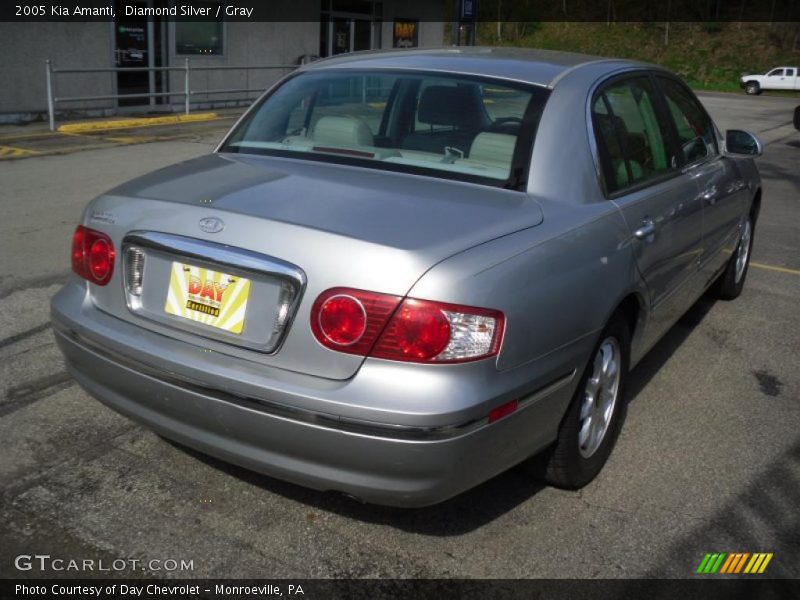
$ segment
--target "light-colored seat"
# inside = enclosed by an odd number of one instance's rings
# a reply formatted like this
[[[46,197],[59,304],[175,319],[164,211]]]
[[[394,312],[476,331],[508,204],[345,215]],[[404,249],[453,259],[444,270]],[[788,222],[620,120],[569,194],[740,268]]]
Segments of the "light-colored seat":
[[[513,135],[487,132],[484,132],[477,135],[472,143],[469,154],[469,159],[473,161],[492,164],[498,164],[508,168],[511,165],[517,137]]]
[[[311,137],[315,142],[339,146],[373,146],[374,142],[372,133],[368,125],[358,117],[340,116],[322,116],[315,125]]]

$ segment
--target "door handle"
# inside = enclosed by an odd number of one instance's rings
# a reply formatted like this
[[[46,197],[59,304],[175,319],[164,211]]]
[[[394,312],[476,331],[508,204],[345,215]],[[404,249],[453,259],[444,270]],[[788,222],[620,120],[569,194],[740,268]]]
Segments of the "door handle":
[[[655,222],[649,218],[645,218],[642,223],[642,224],[638,229],[634,231],[634,236],[638,239],[642,240],[646,239],[655,234],[656,228]]]
[[[712,186],[708,188],[701,194],[701,198],[706,201],[711,205],[715,204],[717,200],[717,190],[716,186]]]

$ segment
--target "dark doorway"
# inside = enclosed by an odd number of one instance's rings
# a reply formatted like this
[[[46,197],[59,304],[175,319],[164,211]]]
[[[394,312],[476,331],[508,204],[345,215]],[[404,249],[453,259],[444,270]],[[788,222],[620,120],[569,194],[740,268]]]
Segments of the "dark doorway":
[[[140,68],[149,66],[149,44],[147,19],[143,17],[126,17],[124,4],[118,1],[115,11],[118,17],[115,23],[115,65],[119,68]],[[117,72],[117,84],[118,94],[144,94],[150,92],[150,79],[148,71],[138,71],[134,72]],[[118,99],[119,106],[141,105],[150,103],[147,97],[126,99]],[[133,2],[129,5],[143,8],[147,6],[147,2]]]
[[[115,66],[119,68],[136,68],[159,67],[164,64],[163,56],[165,49],[162,38],[165,31],[165,23],[159,20],[148,21],[147,17],[125,16],[125,4],[141,9],[152,5],[152,0],[142,0],[123,2],[118,0],[115,9],[118,16],[115,22]],[[121,95],[147,94],[151,92],[166,91],[166,73],[143,71],[117,72],[117,93]],[[131,98],[120,98],[117,103],[119,107],[131,106],[154,105],[166,102],[167,98],[152,98],[145,96]]]
[[[379,23],[368,19],[343,17],[332,14],[330,21],[321,23],[323,28],[327,27],[328,31],[322,31],[323,44],[328,41],[330,47],[322,49],[328,56],[349,52],[371,49],[380,45],[377,36]]]

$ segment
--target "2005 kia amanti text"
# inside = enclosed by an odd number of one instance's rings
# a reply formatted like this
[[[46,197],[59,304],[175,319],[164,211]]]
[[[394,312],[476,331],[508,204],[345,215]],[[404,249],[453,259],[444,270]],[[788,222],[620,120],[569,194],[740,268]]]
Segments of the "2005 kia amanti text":
[[[704,291],[731,300],[742,292],[761,198],[761,183],[753,158],[761,153],[761,142],[744,130],[720,133],[692,92],[677,77],[653,65],[568,54],[507,49],[472,48],[358,53],[302,67],[271,89],[241,118],[214,153],[160,170],[115,188],[90,203],[73,237],[72,278],[51,302],[54,329],[72,376],[100,401],[172,440],[239,465],[312,488],[344,492],[370,502],[403,507],[439,503],[533,456],[532,469],[553,485],[577,489],[596,477],[611,452],[623,420],[626,373]]]

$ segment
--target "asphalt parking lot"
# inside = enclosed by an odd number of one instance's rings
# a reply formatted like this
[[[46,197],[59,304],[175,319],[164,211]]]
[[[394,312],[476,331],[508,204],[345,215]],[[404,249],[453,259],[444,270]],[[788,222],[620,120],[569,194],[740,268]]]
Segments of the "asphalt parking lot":
[[[125,571],[121,574],[203,577],[508,577],[691,577],[706,552],[774,552],[768,575],[800,578],[800,195],[800,134],[790,124],[797,98],[704,95],[702,99],[721,127],[740,127],[759,133],[767,147],[759,162],[764,183],[764,198],[747,285],[737,302],[699,301],[632,373],[628,418],[617,446],[601,477],[578,493],[540,487],[520,466],[442,505],[416,511],[365,506],[344,497],[305,490],[176,447],[92,400],[67,375],[48,323],[48,301],[68,275],[70,236],[87,201],[111,186],[155,168],[209,152],[230,120],[166,131],[162,139],[76,148],[68,152],[0,162],[0,371],[0,577],[19,577],[13,558],[21,554],[46,554],[66,558],[193,561],[189,572]],[[54,575],[30,570],[25,576]],[[54,573],[84,577],[92,573]]]

